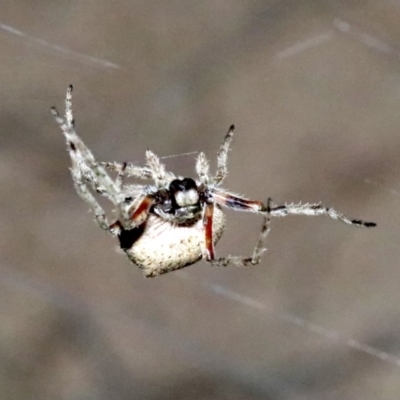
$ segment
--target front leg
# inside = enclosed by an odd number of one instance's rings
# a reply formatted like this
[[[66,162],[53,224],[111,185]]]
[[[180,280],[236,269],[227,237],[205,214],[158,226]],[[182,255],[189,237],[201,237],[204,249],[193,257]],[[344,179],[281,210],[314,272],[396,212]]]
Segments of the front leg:
[[[80,197],[81,197],[94,213],[96,221],[100,227],[104,230],[113,234],[112,230],[109,228],[109,224],[104,211],[93,195],[88,188],[83,176],[82,172],[79,166],[76,162],[72,162],[71,173],[76,191]]]
[[[264,213],[268,212],[268,206],[264,205],[261,201],[249,200],[213,187],[211,194],[214,200],[219,204],[225,207],[233,209],[237,211],[241,211],[259,213]]]
[[[51,112],[62,131],[66,139],[68,147],[68,151],[73,164],[75,163],[86,181],[99,193],[109,198],[114,204],[118,203],[120,199],[115,184],[102,165],[98,164],[89,148],[85,144],[75,131],[75,122],[72,110],[72,85],[70,85],[67,90],[65,102],[65,116],[63,117],[60,115],[55,107],[51,107]]]
[[[287,204],[280,206],[272,206],[270,212],[271,216],[276,217],[283,217],[289,215],[299,215],[314,216],[325,215],[333,219],[342,221],[347,224],[356,226],[361,227],[375,227],[377,223],[371,222],[365,222],[361,220],[356,219],[352,219],[340,213],[334,209],[325,207],[322,203],[308,204],[300,204]]]
[[[249,200],[237,196],[223,191],[217,188],[212,188],[212,195],[216,202],[221,205],[239,211],[244,211],[264,214],[265,212],[269,212],[271,217],[282,217],[290,215],[297,215],[316,216],[325,215],[333,219],[341,221],[347,224],[362,227],[375,227],[377,223],[371,222],[366,222],[356,219],[352,219],[332,208],[325,207],[322,203],[317,203],[311,204],[307,203],[303,204],[286,204],[279,206],[265,206],[262,202]]]

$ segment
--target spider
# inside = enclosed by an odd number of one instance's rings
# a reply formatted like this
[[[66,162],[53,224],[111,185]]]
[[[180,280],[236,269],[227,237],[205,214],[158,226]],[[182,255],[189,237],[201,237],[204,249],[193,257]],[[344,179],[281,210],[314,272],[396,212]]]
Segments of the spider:
[[[65,104],[65,118],[60,115],[54,106],[51,110],[66,139],[68,151],[72,162],[71,172],[75,188],[78,194],[89,206],[94,213],[98,225],[113,236],[118,236],[120,246],[132,262],[143,269],[145,277],[153,277],[191,265],[202,259],[215,266],[226,266],[230,264],[245,266],[258,264],[265,249],[263,246],[270,229],[269,222],[271,217],[282,217],[294,214],[311,216],[326,215],[350,225],[369,227],[375,227],[375,223],[351,219],[331,208],[327,208],[320,203],[312,204],[295,204],[273,205],[271,199],[264,203],[240,197],[220,187],[227,174],[227,158],[234,131],[233,124],[229,129],[218,152],[216,174],[210,174],[209,163],[204,153],[199,153],[196,164],[197,178],[180,177],[166,170],[159,157],[150,150],[146,150],[146,166],[137,166],[131,163],[97,162],[92,153],[76,133],[72,109],[72,84],[67,89]],[[231,256],[215,258],[214,247],[223,233],[225,225],[225,218],[222,211],[224,207],[239,211],[252,212],[261,215],[263,219],[259,236],[251,257]],[[94,196],[92,190],[109,199],[115,207],[117,220],[110,224],[103,209]],[[154,182],[146,185],[124,183],[127,176]],[[114,171],[117,175],[114,180],[106,170]]]

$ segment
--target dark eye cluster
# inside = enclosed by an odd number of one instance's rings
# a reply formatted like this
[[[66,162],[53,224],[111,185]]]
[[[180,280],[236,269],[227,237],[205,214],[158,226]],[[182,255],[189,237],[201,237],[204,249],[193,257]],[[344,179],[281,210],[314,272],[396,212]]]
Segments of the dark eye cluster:
[[[187,191],[191,189],[193,189],[197,190],[197,186],[195,182],[192,178],[186,178],[182,179],[176,179],[171,182],[169,186],[169,190],[172,196],[173,194],[173,196],[179,191]]]

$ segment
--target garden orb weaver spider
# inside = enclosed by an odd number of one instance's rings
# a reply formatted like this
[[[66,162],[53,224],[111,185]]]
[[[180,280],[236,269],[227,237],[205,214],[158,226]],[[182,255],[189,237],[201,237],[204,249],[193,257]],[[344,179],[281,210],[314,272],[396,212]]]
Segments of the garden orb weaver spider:
[[[263,246],[269,230],[270,217],[281,217],[294,214],[313,216],[324,215],[351,225],[367,227],[374,227],[375,223],[351,219],[331,208],[327,208],[320,203],[312,204],[287,204],[279,206],[273,205],[270,198],[265,204],[240,197],[221,188],[221,184],[227,174],[227,163],[228,153],[234,132],[234,126],[230,126],[217,155],[217,169],[214,175],[210,174],[209,163],[204,153],[199,153],[196,164],[197,179],[178,177],[166,170],[159,157],[149,150],[146,153],[146,165],[142,167],[130,163],[104,162],[97,162],[92,153],[76,133],[72,109],[72,84],[67,88],[65,117],[61,117],[54,106],[51,110],[66,139],[69,153],[72,163],[71,172],[75,188],[78,194],[89,206],[94,213],[96,221],[101,228],[119,239],[120,246],[131,261],[143,269],[145,277],[153,277],[191,265],[202,259],[216,266],[225,266],[232,264],[239,266],[255,265],[259,263],[262,253],[266,250]],[[251,257],[231,256],[215,258],[214,247],[224,232],[225,220],[222,207],[261,214],[263,220],[258,239]],[[110,225],[103,209],[94,196],[91,190],[107,198],[115,207],[117,220]],[[154,182],[147,185],[124,183],[127,176]],[[112,179],[106,170],[117,172],[116,178]]]

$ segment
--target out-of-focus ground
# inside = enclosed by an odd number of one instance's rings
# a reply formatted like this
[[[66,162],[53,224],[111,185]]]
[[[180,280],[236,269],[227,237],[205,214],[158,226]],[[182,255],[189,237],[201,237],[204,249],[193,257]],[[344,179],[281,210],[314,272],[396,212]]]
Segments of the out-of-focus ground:
[[[366,400],[399,399],[400,387],[400,23],[400,1],[304,1],[298,0],[186,2],[182,1],[22,1],[0,3],[0,188],[0,399],[76,399],[283,399]],[[202,150],[213,160],[229,124],[237,124],[225,187],[263,201],[270,196],[276,203],[320,200],[350,216],[378,222],[378,229],[357,229],[326,218],[291,217],[273,220],[267,253],[259,267],[214,269],[204,262],[154,279],[143,279],[142,272],[116,251],[117,242],[100,230],[73,188],[64,140],[48,110],[52,104],[62,110],[66,87],[75,84],[74,105],[77,129],[99,160],[144,162],[144,152],[149,148],[163,157]],[[217,254],[251,254],[261,222],[258,216],[228,212],[228,230],[217,247]],[[193,174],[195,154],[164,159],[170,169],[183,175]]]

